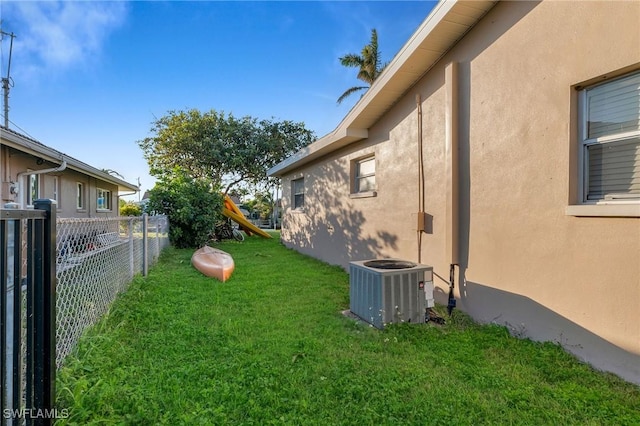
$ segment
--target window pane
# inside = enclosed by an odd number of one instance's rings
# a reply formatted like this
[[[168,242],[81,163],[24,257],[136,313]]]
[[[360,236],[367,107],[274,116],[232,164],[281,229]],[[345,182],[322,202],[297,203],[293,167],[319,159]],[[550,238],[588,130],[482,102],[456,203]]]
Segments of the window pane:
[[[353,180],[354,185],[353,190],[356,193],[375,191],[375,157],[372,156],[355,162],[355,170]]]
[[[39,195],[38,179],[38,175],[33,174],[29,176],[29,190],[27,204],[29,205],[33,205],[33,202],[38,199]]]
[[[83,186],[82,184],[78,183],[77,186],[77,207],[78,209],[82,209],[84,206]]]
[[[294,209],[302,207],[304,204],[304,178],[300,178],[292,181],[292,191],[293,207]]]
[[[375,175],[373,176],[369,176],[357,179],[357,186],[356,191],[359,192],[366,192],[375,190]]]
[[[366,175],[374,174],[375,172],[375,157],[374,159],[373,157],[368,159],[360,161],[358,164],[358,171],[357,175],[358,177]]]
[[[101,209],[108,210],[110,209],[110,191],[98,188],[97,191],[97,209]]]
[[[592,200],[634,199],[640,199],[640,137],[621,141],[591,145],[587,147],[588,163],[588,199]]]
[[[59,185],[59,181],[57,176],[54,176],[53,179],[53,198],[55,201],[59,201],[58,199]]]
[[[640,130],[640,72],[587,90],[587,105],[588,111],[587,138],[591,139],[613,134]]]

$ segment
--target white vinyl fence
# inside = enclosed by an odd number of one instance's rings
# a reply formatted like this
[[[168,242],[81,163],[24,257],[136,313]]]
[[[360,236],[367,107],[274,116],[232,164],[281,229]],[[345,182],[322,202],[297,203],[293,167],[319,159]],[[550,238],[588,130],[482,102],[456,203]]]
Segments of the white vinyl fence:
[[[89,219],[69,218],[61,218],[57,220],[57,259],[56,264],[57,294],[56,364],[58,369],[66,356],[73,350],[84,331],[106,313],[118,294],[125,290],[136,274],[146,274],[148,267],[156,262],[162,249],[169,245],[169,228],[167,216],[146,216],[138,217],[94,218]]]

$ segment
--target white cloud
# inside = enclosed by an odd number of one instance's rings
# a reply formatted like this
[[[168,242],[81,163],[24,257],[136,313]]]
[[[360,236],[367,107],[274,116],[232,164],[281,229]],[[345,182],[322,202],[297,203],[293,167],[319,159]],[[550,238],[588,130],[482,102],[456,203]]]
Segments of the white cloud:
[[[125,22],[128,7],[126,2],[62,1],[3,1],[1,8],[3,31],[16,33],[13,49],[14,64],[24,73],[41,75],[52,72],[57,72],[80,65],[89,64],[99,56],[107,37]],[[3,55],[8,50],[5,41],[3,41]]]

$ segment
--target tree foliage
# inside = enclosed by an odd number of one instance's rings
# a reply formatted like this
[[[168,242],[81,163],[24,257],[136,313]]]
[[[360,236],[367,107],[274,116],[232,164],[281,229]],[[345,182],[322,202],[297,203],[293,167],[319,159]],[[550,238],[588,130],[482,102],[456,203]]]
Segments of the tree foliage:
[[[372,29],[370,43],[364,46],[360,55],[351,53],[339,58],[342,65],[348,67],[356,67],[360,69],[357,75],[358,79],[368,84],[367,86],[356,86],[348,89],[338,98],[337,103],[339,104],[352,94],[369,88],[382,72],[387,64],[382,64],[381,59],[381,54],[379,50],[378,43],[377,33],[376,29]]]
[[[141,207],[133,202],[125,202],[120,205],[119,212],[120,216],[139,216],[143,213]]]
[[[150,193],[150,198],[146,208],[147,212],[167,215],[169,219],[170,231],[169,237],[172,245],[178,248],[192,248],[204,246],[217,221],[222,220],[222,210],[223,200],[219,186],[214,185],[208,178],[194,178],[183,170],[176,168],[170,172],[163,174]]]
[[[274,201],[272,193],[269,191],[260,191],[255,193],[253,198],[244,204],[251,209],[251,211],[259,213],[259,219],[266,219],[270,218],[273,212],[273,207]]]
[[[203,178],[222,188],[225,195],[235,185],[241,182],[250,185],[267,184],[267,170],[314,140],[316,136],[302,124],[289,121],[258,120],[249,116],[241,118],[213,110],[203,113],[196,109],[184,111],[171,111],[165,116],[156,120],[153,124],[151,131],[153,135],[138,142],[150,167],[150,174],[158,178],[164,177],[178,167],[193,179]]]

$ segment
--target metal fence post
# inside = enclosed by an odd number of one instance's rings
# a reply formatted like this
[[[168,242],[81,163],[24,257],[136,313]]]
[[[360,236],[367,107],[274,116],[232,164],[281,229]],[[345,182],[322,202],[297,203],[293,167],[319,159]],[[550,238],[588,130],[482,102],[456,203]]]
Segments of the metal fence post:
[[[11,415],[7,416],[8,412],[19,410],[24,390],[22,378],[22,325],[21,321],[22,315],[21,267],[22,263],[21,213],[14,213],[17,209],[17,204],[9,203],[3,206],[7,209],[2,215],[0,230],[0,249],[2,253],[0,265],[0,277],[2,281],[0,288],[0,405],[3,411],[0,420],[1,425],[15,425]]]
[[[143,222],[142,220],[143,228],[143,257],[142,255],[143,263],[143,276],[147,277],[148,271],[148,214],[144,212],[142,216]]]
[[[36,226],[33,238],[35,245],[33,254],[34,262],[31,301],[34,305],[32,324],[33,324],[32,336],[33,348],[32,362],[33,398],[31,408],[44,410],[51,412],[55,404],[56,346],[56,201],[39,199],[34,202],[34,209],[46,211],[46,215],[40,226]],[[34,424],[52,424],[53,418],[34,418]]]
[[[154,259],[156,259],[159,257],[160,253],[159,225],[159,217],[156,216],[154,220],[156,233],[155,234],[155,238],[156,242],[155,245],[155,254]]]
[[[7,378],[9,372],[7,369],[7,333],[6,328],[7,324],[7,280],[4,278],[8,276],[7,264],[8,253],[5,253],[5,248],[8,244],[5,228],[5,222],[3,219],[0,231],[0,241],[2,252],[2,261],[0,264],[0,277],[2,277],[2,285],[0,285],[0,409],[4,410],[5,404],[6,393],[11,386]],[[0,423],[4,424],[4,420],[0,420]]]
[[[129,242],[128,243],[129,253],[130,275],[132,280],[135,274],[134,251],[134,236],[133,231],[134,227],[133,222],[133,217],[130,217],[128,221],[128,238]]]
[[[7,295],[8,291],[8,286],[10,278],[9,273],[10,264],[9,259],[9,242],[13,243],[13,237],[9,237],[9,226],[5,225],[4,219],[0,228],[0,248],[2,255],[0,265],[0,276],[2,280],[0,287],[0,408],[3,409],[8,406],[7,401],[11,399],[11,394],[12,386],[10,386],[9,373],[8,344],[8,339],[13,340],[13,336],[9,335],[7,327],[9,325],[7,305],[8,299]],[[5,424],[4,420],[0,420],[3,425]]]
[[[11,227],[12,228],[13,250],[12,258],[14,264],[10,266],[10,270],[12,277],[12,290],[13,294],[12,311],[13,316],[12,347],[12,352],[13,358],[11,364],[13,370],[12,387],[11,394],[13,399],[12,404],[13,408],[20,407],[22,396],[23,387],[22,378],[22,367],[23,363],[22,354],[22,325],[21,321],[22,315],[22,291],[21,278],[22,255],[21,251],[22,245],[21,224],[21,220],[14,220]]]

